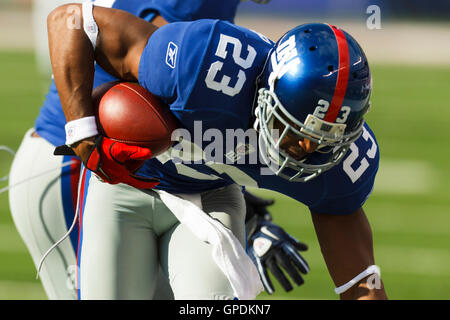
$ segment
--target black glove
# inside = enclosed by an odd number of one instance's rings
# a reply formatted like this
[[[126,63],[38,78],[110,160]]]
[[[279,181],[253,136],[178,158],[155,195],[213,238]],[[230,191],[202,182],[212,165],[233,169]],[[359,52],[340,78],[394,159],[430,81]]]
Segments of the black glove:
[[[274,291],[273,285],[268,275],[267,269],[271,272],[287,292],[291,291],[293,287],[288,279],[282,271],[283,269],[298,286],[302,285],[304,281],[301,274],[307,274],[310,270],[306,260],[296,251],[305,251],[308,249],[307,245],[300,242],[288,234],[280,227],[269,221],[261,221],[256,231],[250,238],[248,253],[256,265],[266,291],[271,295]]]
[[[276,202],[272,199],[264,199],[256,196],[244,190],[244,195],[247,212],[246,220],[248,250],[248,254],[255,264],[257,268],[265,289],[270,295],[275,291],[268,274],[267,269],[271,272],[286,291],[291,291],[293,288],[290,282],[282,270],[288,273],[297,285],[301,286],[304,282],[302,275],[309,273],[309,267],[307,262],[297,251],[307,251],[309,246],[300,242],[278,226],[272,222],[272,216],[266,208]]]
[[[274,204],[274,199],[266,199],[256,196],[252,194],[246,190],[243,191],[244,197],[246,204],[246,219],[245,219],[247,235],[247,241],[249,241],[251,236],[255,231],[261,219],[271,221],[272,217],[267,209],[267,207]]]
[[[271,295],[274,291],[273,286],[268,274],[268,269],[272,273],[286,291],[290,291],[294,288],[291,283],[282,271],[283,269],[297,285],[302,285],[304,281],[301,275],[309,273],[309,267],[306,261],[297,251],[307,251],[307,245],[298,241],[272,222],[272,218],[266,207],[273,204],[275,201],[259,198],[245,191],[244,196],[246,201],[247,211],[246,225],[247,223],[248,254],[254,262],[257,268],[266,291]]]

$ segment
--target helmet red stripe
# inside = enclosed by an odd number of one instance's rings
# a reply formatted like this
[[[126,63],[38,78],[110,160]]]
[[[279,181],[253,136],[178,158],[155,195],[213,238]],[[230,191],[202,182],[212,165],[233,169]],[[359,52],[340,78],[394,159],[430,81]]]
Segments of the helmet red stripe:
[[[327,113],[326,114],[324,120],[330,122],[335,122],[337,118],[346,94],[349,76],[350,65],[349,50],[347,40],[343,31],[339,29],[334,26],[330,26],[334,33],[335,34],[338,46],[339,58],[339,62],[337,80],[334,95]]]

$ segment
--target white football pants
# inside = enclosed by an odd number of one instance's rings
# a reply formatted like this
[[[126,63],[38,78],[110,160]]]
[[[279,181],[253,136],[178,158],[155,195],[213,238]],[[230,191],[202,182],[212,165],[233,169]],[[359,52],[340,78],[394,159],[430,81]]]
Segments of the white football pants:
[[[228,280],[213,260],[211,246],[199,240],[183,225],[175,217],[160,199],[157,193],[153,191],[144,192],[124,184],[112,185],[101,182],[92,173],[86,195],[85,204],[81,217],[81,236],[78,262],[80,266],[78,279],[81,299],[150,299],[155,291],[155,280],[157,276],[159,263],[168,277],[175,299],[234,299],[233,291]],[[231,185],[226,187],[194,195],[189,195],[187,199],[200,207],[211,216],[219,220],[234,233],[244,247],[245,243],[245,203],[240,185]]]
[[[66,167],[62,168],[64,160],[70,163],[71,159],[64,157],[57,157],[53,155],[54,146],[42,138],[30,136],[34,130],[30,129],[25,135],[20,147],[15,156],[10,173],[9,184],[9,202],[13,220],[32,257],[34,263],[36,267],[45,252],[66,233],[73,220],[74,213],[72,197],[72,187],[76,188],[76,182],[79,170],[75,163]],[[74,248],[69,237],[57,247],[46,259],[40,274],[41,281],[47,294],[50,299],[76,299],[76,292],[72,280],[75,275],[76,258]],[[61,175],[64,175],[66,184],[62,183]],[[75,182],[74,186],[69,185],[71,181]]]

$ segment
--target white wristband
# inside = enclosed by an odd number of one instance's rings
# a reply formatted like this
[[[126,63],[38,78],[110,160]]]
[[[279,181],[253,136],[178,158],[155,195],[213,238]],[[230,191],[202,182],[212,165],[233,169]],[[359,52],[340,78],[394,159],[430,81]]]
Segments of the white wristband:
[[[375,265],[373,265],[369,266],[369,267],[354,278],[345,284],[334,289],[336,294],[341,294],[348,290],[349,289],[354,285],[359,282],[359,281],[372,274],[377,274],[379,278],[381,275],[379,267]]]
[[[83,2],[82,6],[83,22],[83,27],[85,32],[92,44],[94,50],[95,50],[97,41],[98,31],[98,26],[95,21],[93,14],[93,6],[92,2]]]
[[[91,117],[86,117],[75,120],[69,122],[65,125],[66,137],[66,145],[70,146],[75,143],[84,139],[97,135],[98,133],[95,116],[89,116]]]

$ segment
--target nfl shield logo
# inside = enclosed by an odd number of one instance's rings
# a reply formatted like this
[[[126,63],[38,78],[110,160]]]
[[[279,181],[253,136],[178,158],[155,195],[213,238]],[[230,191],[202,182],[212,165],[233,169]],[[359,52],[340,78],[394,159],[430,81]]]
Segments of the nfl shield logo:
[[[91,22],[87,21],[84,27],[85,27],[85,31],[91,33],[96,33],[98,31],[97,26],[95,22]]]
[[[249,148],[248,145],[242,144],[240,145],[236,148],[236,154],[239,155],[245,155],[248,150],[249,152]]]

